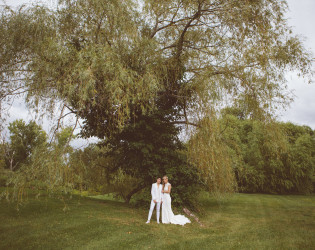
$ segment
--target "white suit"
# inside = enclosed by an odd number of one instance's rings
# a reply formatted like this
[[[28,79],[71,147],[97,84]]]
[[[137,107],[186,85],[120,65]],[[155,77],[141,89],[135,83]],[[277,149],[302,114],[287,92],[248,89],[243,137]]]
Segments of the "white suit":
[[[155,204],[157,205],[156,209],[157,215],[157,222],[159,222],[160,213],[160,209],[162,198],[162,184],[157,185],[157,183],[153,183],[151,189],[151,194],[152,198],[151,202],[150,209],[148,217],[148,221],[150,221],[155,205]],[[156,203],[154,201],[155,199]]]

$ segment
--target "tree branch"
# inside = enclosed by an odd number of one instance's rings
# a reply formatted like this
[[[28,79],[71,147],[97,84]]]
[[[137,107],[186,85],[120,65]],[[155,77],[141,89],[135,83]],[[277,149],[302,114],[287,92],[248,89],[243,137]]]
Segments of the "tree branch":
[[[201,127],[200,126],[199,124],[187,121],[174,121],[169,123],[174,124],[184,124],[193,126],[197,127]]]
[[[178,42],[176,56],[177,60],[179,58],[182,52],[183,47],[184,37],[189,27],[191,26],[192,22],[196,20],[200,17],[201,13],[201,4],[199,4],[198,9],[197,11],[186,25],[181,34]]]

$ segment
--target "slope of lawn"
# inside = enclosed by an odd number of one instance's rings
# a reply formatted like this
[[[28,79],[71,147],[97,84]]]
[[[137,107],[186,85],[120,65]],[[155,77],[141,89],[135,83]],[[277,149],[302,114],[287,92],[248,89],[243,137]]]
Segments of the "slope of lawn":
[[[145,224],[148,210],[144,208],[135,208],[118,201],[87,198],[76,196],[67,202],[70,210],[63,211],[64,205],[59,199],[44,197],[37,199],[32,199],[18,211],[14,209],[14,205],[2,200],[0,204],[0,249],[154,249],[275,249],[315,249],[315,196],[287,196],[252,194],[235,194],[224,202],[218,203],[213,198],[204,196],[202,200],[204,212],[200,217],[204,227],[195,222],[184,226],[157,224],[154,217],[149,225]]]

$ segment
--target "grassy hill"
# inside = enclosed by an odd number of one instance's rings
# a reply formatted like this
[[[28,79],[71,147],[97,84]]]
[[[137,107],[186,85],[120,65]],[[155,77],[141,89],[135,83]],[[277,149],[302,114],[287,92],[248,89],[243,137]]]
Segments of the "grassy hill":
[[[63,211],[64,205],[59,199],[43,197],[38,200],[32,199],[18,211],[14,210],[14,205],[0,200],[0,249],[154,249],[275,249],[315,249],[315,196],[286,196],[253,194],[235,194],[229,199],[219,204],[212,197],[203,197],[202,202],[205,212],[199,217],[205,226],[201,227],[195,222],[184,226],[157,224],[154,217],[149,225],[144,224],[147,218],[148,208],[135,208],[118,201],[87,198],[76,196],[67,202],[70,210]]]

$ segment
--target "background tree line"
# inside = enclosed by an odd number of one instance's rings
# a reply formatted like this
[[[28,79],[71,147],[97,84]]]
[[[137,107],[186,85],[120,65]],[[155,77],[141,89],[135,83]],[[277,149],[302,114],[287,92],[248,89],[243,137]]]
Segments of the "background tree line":
[[[156,177],[167,174],[174,186],[172,197],[175,204],[189,206],[195,210],[198,206],[197,201],[198,193],[202,190],[209,190],[200,171],[187,158],[188,142],[184,142],[173,136],[178,133],[171,128],[160,126],[160,119],[153,121],[145,121],[114,140],[105,140],[97,144],[91,144],[87,147],[82,149],[74,149],[68,144],[73,137],[71,128],[65,128],[58,132],[55,139],[49,144],[45,131],[33,121],[26,123],[22,120],[17,120],[9,124],[10,140],[1,144],[1,186],[13,186],[16,190],[34,188],[56,192],[72,193],[77,191],[89,194],[110,194],[123,199],[127,202],[134,201],[137,205],[150,200],[150,185]],[[218,122],[221,128],[221,139],[228,152],[231,161],[236,182],[236,189],[240,192],[286,194],[308,194],[315,191],[315,131],[311,127],[279,122],[271,126],[263,122],[246,118],[238,108],[225,108]]]
[[[307,126],[296,125],[289,122],[277,122],[273,125],[256,120],[246,119],[240,110],[231,108],[224,110],[221,122],[224,128],[223,135],[223,140],[228,146],[230,155],[232,159],[234,172],[238,185],[239,191],[244,192],[253,192],[285,194],[291,193],[304,194],[314,192],[315,176],[315,131]]]

